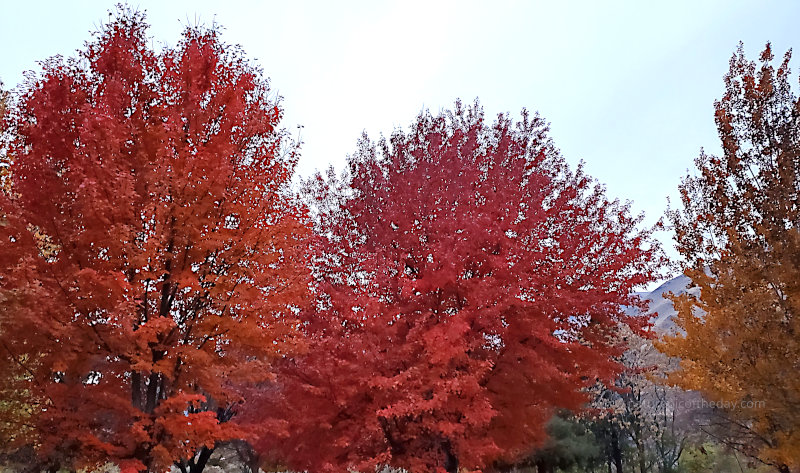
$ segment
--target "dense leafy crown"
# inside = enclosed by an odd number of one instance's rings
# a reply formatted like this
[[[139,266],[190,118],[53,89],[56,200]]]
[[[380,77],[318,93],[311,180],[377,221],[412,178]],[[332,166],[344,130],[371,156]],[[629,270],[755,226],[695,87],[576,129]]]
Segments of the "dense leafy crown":
[[[544,121],[525,113],[517,123],[502,115],[491,125],[485,123],[481,108],[456,106],[455,110],[438,116],[423,113],[407,133],[399,131],[375,144],[364,137],[344,179],[316,177],[306,185],[321,237],[315,262],[318,307],[304,315],[308,332],[318,350],[285,367],[296,375],[287,403],[314,406],[308,428],[287,442],[295,468],[317,471],[357,468],[363,471],[380,462],[415,471],[477,469],[525,455],[545,438],[544,426],[557,407],[578,408],[586,400],[582,388],[612,376],[618,367],[610,358],[619,352],[610,339],[619,324],[635,323],[624,315],[620,306],[631,303],[630,290],[652,277],[655,249],[647,245],[649,233],[638,231],[625,206],[607,200],[599,187],[580,170],[571,172],[547,136]]]
[[[6,124],[9,130],[10,187],[1,194],[0,255],[0,348],[5,389],[22,394],[29,404],[21,420],[4,411],[4,420],[32,425],[39,457],[66,467],[74,458],[84,463],[117,459],[122,467],[165,469],[174,462],[182,467],[203,459],[216,442],[249,435],[233,421],[245,386],[271,378],[270,361],[292,351],[297,342],[294,307],[302,302],[308,283],[302,243],[307,233],[303,213],[285,190],[294,168],[295,150],[284,146],[284,134],[277,127],[282,114],[259,71],[248,64],[239,51],[222,44],[216,31],[188,28],[176,48],[150,49],[143,16],[126,12],[104,28],[76,60],[46,60],[42,74],[26,85]]]

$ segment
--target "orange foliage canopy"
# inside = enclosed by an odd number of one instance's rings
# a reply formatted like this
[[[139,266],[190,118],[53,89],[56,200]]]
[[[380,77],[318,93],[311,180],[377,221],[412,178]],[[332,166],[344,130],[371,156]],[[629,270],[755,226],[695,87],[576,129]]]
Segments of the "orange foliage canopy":
[[[222,44],[215,30],[187,29],[177,47],[151,51],[142,15],[122,13],[74,61],[48,60],[40,77],[27,85],[5,124],[14,132],[7,149],[12,161],[10,189],[0,195],[0,242],[0,351],[3,388],[25,394],[31,413],[21,418],[36,436],[17,440],[34,443],[43,467],[74,467],[111,460],[125,469],[163,470],[174,464],[182,469],[201,470],[216,443],[250,435],[236,420],[242,389],[272,379],[271,361],[294,350],[298,342],[293,304],[303,300],[309,282],[303,253],[308,230],[303,212],[286,191],[295,163],[294,149],[285,147],[285,133],[276,128],[282,114],[260,73],[235,49]]]
[[[611,342],[619,324],[637,324],[623,314],[622,304],[632,304],[630,289],[651,279],[657,252],[647,244],[650,233],[638,231],[625,206],[605,199],[603,189],[579,170],[571,173],[548,137],[543,119],[526,115],[516,124],[505,116],[488,125],[479,106],[457,109],[441,116],[421,115],[408,133],[396,132],[389,141],[375,145],[365,138],[350,162],[349,173],[343,180],[318,178],[307,185],[322,239],[316,261],[318,308],[303,315],[314,351],[283,365],[286,397],[277,403],[283,410],[304,409],[282,455],[292,469],[315,471],[371,471],[378,463],[419,472],[476,470],[523,457],[545,439],[545,424],[557,408],[580,408],[587,399],[582,388],[613,377],[619,367],[611,359],[621,351]]]
[[[699,174],[686,177],[681,186],[682,208],[668,213],[676,230],[677,247],[686,260],[685,272],[700,289],[699,299],[688,295],[675,298],[679,326],[684,332],[667,338],[660,349],[681,359],[680,369],[671,379],[685,388],[700,391],[711,400],[730,406],[730,445],[775,466],[781,471],[800,471],[800,349],[800,102],[790,85],[789,54],[774,68],[772,51],[768,44],[758,63],[746,59],[741,46],[731,59],[729,72],[725,77],[726,93],[716,104],[716,121],[724,152],[719,156],[701,155],[696,162]]]

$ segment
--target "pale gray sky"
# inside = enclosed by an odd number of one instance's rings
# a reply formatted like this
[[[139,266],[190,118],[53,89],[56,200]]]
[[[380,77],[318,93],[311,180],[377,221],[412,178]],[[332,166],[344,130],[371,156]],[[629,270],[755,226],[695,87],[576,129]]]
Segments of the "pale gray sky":
[[[715,152],[719,147],[713,120],[713,101],[723,94],[722,76],[740,39],[753,59],[769,39],[777,55],[800,43],[800,2],[790,1],[528,1],[362,1],[129,1],[147,14],[154,42],[174,45],[186,24],[217,22],[225,27],[224,41],[241,44],[247,54],[262,66],[274,89],[283,96],[287,127],[302,126],[304,144],[299,170],[304,176],[332,164],[340,169],[363,129],[374,137],[400,126],[408,126],[422,108],[449,108],[458,97],[469,103],[478,96],[489,115],[507,111],[517,114],[522,107],[539,112],[551,123],[552,136],[570,162],[585,161],[587,171],[606,185],[610,196],[632,200],[634,212],[644,212],[652,224],[663,214],[667,195],[675,195],[678,182],[702,147]],[[8,88],[19,84],[24,70],[37,69],[36,61],[56,54],[71,55],[107,17],[115,1],[3,1],[0,11],[0,78]]]

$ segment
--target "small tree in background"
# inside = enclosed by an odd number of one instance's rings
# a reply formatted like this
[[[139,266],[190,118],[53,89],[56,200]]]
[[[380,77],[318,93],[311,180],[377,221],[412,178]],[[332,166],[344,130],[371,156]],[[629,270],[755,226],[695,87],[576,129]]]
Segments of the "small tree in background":
[[[737,438],[729,444],[786,472],[800,469],[800,350],[800,103],[790,87],[789,52],[776,68],[773,64],[773,54],[769,43],[761,54],[759,63],[746,59],[741,45],[730,61],[730,71],[725,77],[726,94],[715,105],[715,117],[724,152],[719,157],[702,153],[696,161],[699,174],[686,177],[680,187],[682,208],[669,211],[679,252],[685,259],[685,272],[700,289],[700,297],[685,295],[674,299],[682,334],[667,338],[661,347],[668,355],[681,358],[681,366],[671,379],[685,388],[701,391],[709,400],[727,403]]]
[[[24,422],[32,437],[16,440],[34,443],[41,468],[76,468],[113,460],[124,470],[162,471],[174,465],[182,471],[200,472],[217,444],[251,435],[235,418],[241,407],[243,388],[272,379],[271,361],[292,351],[298,343],[293,306],[303,300],[308,281],[303,254],[307,232],[303,213],[286,192],[295,162],[295,152],[284,147],[284,134],[277,127],[282,114],[259,71],[248,64],[240,51],[222,44],[216,31],[188,28],[177,47],[151,51],[142,14],[124,12],[102,30],[75,60],[46,60],[42,75],[25,85],[5,124],[14,132],[6,144],[10,163],[10,187],[1,194],[0,257],[0,376],[4,390],[23,392],[33,408]],[[3,411],[3,422],[18,422]]]
[[[623,330],[620,336],[624,337],[629,349],[620,357],[625,369],[610,386],[597,386],[595,400],[592,405],[594,412],[586,418],[609,454],[609,463],[615,463],[618,471],[624,457],[629,470],[644,473],[652,472],[671,473],[679,471],[680,458],[689,446],[701,441],[699,422],[703,412],[698,394],[663,384],[666,373],[676,366],[678,360],[671,360],[655,348],[651,340]]]

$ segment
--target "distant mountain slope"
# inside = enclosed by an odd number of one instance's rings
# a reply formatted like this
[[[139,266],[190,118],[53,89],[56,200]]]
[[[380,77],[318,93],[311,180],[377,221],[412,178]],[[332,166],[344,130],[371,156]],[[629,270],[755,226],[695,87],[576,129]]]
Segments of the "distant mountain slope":
[[[636,295],[648,302],[648,308],[646,315],[650,316],[654,326],[655,331],[660,334],[669,333],[675,330],[674,318],[677,313],[671,301],[665,298],[667,293],[680,294],[687,292],[693,295],[698,295],[699,288],[687,289],[690,283],[690,279],[684,275],[680,275],[665,282],[654,290],[646,293],[639,293]]]

